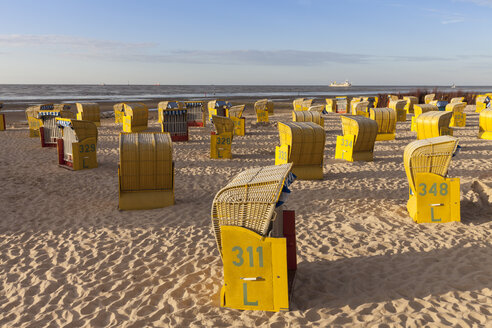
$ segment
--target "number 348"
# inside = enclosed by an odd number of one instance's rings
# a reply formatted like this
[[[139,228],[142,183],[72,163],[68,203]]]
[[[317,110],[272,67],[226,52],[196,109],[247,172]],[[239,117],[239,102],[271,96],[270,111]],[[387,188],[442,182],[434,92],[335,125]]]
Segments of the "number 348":
[[[419,194],[420,196],[424,196],[427,194],[431,194],[435,196],[437,196],[438,192],[441,196],[443,196],[447,195],[448,191],[448,184],[446,183],[441,183],[439,186],[439,192],[438,190],[437,183],[433,183],[428,190],[428,186],[424,183],[420,183],[418,187],[419,187]]]

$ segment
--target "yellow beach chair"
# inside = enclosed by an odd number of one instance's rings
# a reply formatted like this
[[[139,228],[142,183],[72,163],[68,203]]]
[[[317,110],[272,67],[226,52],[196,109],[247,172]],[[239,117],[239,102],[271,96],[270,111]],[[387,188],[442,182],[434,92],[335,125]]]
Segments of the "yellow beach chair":
[[[295,213],[291,211],[281,211],[280,206],[283,202],[283,196],[289,192],[288,187],[292,178],[290,171],[293,164],[286,164],[259,168],[247,169],[238,175],[217,193],[213,201],[211,216],[217,245],[223,262],[224,280],[220,295],[220,306],[244,310],[278,311],[289,310],[289,296],[293,290],[293,285],[296,269]]]
[[[425,94],[424,100],[425,104],[429,104],[436,99],[433,98],[435,98],[435,94],[427,94],[426,96]]]
[[[476,96],[476,112],[479,113],[484,109],[490,106],[490,102],[492,99],[492,93],[488,93],[490,94],[480,95]]]
[[[268,103],[268,99],[261,99],[263,100],[256,101],[254,105],[254,109],[256,114],[257,122],[257,123],[268,122],[269,122],[269,113],[267,107]]]
[[[415,104],[414,107],[414,116],[412,117],[411,124],[411,131],[416,132],[417,130],[416,120],[418,116],[424,113],[431,111],[438,111],[438,109],[437,105],[425,104]]]
[[[466,102],[452,102],[447,105],[446,104],[445,110],[453,113],[451,119],[449,127],[465,127],[466,125],[466,113],[464,113],[464,109],[466,108],[467,104]]]
[[[56,118],[56,124],[62,131],[62,138],[57,139],[57,144],[58,160],[59,166],[75,170],[98,168],[97,157],[97,142],[98,132],[95,122],[60,118]]]
[[[382,141],[393,140],[395,139],[396,123],[396,113],[394,109],[388,108],[370,108],[370,119],[376,120],[378,127],[378,133],[375,141]]]
[[[393,109],[396,113],[396,118],[397,122],[405,122],[406,120],[406,111],[405,107],[408,101],[404,100],[391,100],[389,103],[388,107]]]
[[[325,108],[326,112],[330,112],[334,113],[338,112],[336,110],[336,99],[326,98],[326,103]]]
[[[148,108],[145,104],[141,103],[124,103],[123,106],[124,110],[123,123],[123,132],[140,132],[146,130],[148,127]]]
[[[406,113],[409,114],[414,113],[414,105],[418,104],[418,98],[413,96],[406,96],[402,98],[406,101],[405,107]]]
[[[119,210],[136,210],[160,208],[170,206],[174,204],[174,164],[172,158],[172,142],[169,133],[151,132],[142,132],[138,133],[120,133],[119,142],[119,163],[118,167],[119,189]]]
[[[292,113],[293,118],[293,122],[312,122],[317,124],[324,128],[324,120],[320,112],[312,111],[293,111]]]
[[[418,223],[441,223],[453,221],[460,221],[460,178],[446,178],[450,162],[453,154],[458,144],[458,139],[450,136],[441,136],[439,137],[414,141],[407,145],[404,151],[404,165],[409,184],[409,191],[410,195],[407,205],[407,210],[414,221]]]
[[[225,100],[213,100],[208,102],[208,109],[209,119],[212,123],[212,116],[214,115],[218,116],[229,117],[229,110],[232,106],[231,103]]]
[[[237,136],[244,136],[245,134],[245,119],[242,115],[244,111],[245,107],[245,105],[235,105],[237,106],[232,106],[229,110],[229,116],[232,121],[233,121],[234,125],[234,127],[233,134]]]
[[[449,126],[452,116],[452,112],[442,111],[432,111],[421,114],[416,120],[417,132],[417,139],[419,140],[431,138],[446,135],[453,136],[453,130]]]
[[[188,126],[193,126],[202,127],[206,126],[206,116],[205,112],[206,104],[204,101],[185,101],[184,103],[187,110],[188,124]]]
[[[96,103],[76,103],[77,113],[77,117],[76,115],[77,120],[81,120],[93,122],[96,126],[100,126],[101,125],[100,118],[100,109],[98,104]]]
[[[184,103],[176,100],[172,101],[162,101],[158,103],[158,123],[162,123],[163,121],[163,111],[170,110],[181,110],[186,108]]]
[[[492,108],[488,108],[488,109],[483,110],[480,112],[479,119],[479,131],[478,138],[490,140],[492,140]]]
[[[234,132],[234,123],[232,119],[228,117],[213,115],[212,118],[212,122],[215,128],[215,132],[211,132],[211,143],[210,158],[215,159],[232,159],[232,153],[231,148]]]
[[[352,108],[351,109],[352,115],[357,115],[367,117],[369,117],[369,102],[365,101],[361,101],[359,102],[353,103],[351,104]]]
[[[280,140],[280,146],[276,146],[275,159],[275,164],[278,165],[289,163],[293,163],[292,171],[299,179],[308,180],[315,180],[323,179],[323,160],[325,141],[325,130],[319,125],[312,122],[297,122],[283,123],[279,122],[278,125]]]
[[[74,113],[70,111],[70,106],[65,106],[56,104],[45,108],[52,108],[54,109],[40,110],[37,113],[40,126],[39,129],[39,134],[42,147],[57,147],[57,139],[62,139],[62,130],[57,126],[56,122],[56,118],[65,118],[74,119],[75,117]]]
[[[353,162],[354,161],[372,161],[375,142],[378,132],[378,125],[376,121],[362,116],[345,116],[341,116],[343,136],[337,136],[335,159],[342,159]]]

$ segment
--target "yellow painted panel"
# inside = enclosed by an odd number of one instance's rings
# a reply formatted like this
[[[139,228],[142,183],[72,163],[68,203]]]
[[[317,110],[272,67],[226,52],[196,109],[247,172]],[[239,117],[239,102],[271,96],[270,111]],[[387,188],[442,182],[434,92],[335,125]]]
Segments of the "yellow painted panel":
[[[4,131],[6,129],[5,116],[4,114],[0,114],[0,131]]]
[[[244,136],[245,134],[245,118],[243,117],[238,118],[236,117],[231,117],[231,119],[234,124],[234,135],[239,136]]]
[[[231,132],[224,132],[220,134],[211,134],[211,144],[210,159],[231,159],[232,157],[231,147],[232,143],[233,133]]]
[[[480,112],[479,119],[479,133],[478,138],[490,140],[492,140],[492,108],[489,108],[484,110]]]

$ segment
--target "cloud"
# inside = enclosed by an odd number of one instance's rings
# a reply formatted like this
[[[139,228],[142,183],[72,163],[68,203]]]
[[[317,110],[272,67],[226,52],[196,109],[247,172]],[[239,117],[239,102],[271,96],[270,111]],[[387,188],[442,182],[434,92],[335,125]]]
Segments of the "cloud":
[[[464,18],[452,18],[445,20],[441,21],[441,24],[445,25],[450,24],[461,23],[465,21]]]
[[[492,9],[492,0],[453,0],[453,2],[466,2],[475,4],[479,6],[491,7]]]

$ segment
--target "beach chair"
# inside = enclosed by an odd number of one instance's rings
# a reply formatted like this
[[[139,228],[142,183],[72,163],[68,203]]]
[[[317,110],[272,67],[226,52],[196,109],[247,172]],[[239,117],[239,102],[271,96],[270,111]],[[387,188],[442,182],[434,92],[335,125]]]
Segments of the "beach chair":
[[[324,120],[320,112],[312,111],[293,111],[292,113],[293,118],[293,122],[312,122],[317,124],[324,128]]]
[[[350,112],[352,112],[353,113],[353,109],[355,105],[356,104],[362,101],[362,97],[354,97],[350,100],[349,105]],[[354,114],[352,114],[354,115],[356,114]]]
[[[206,105],[204,101],[185,101],[184,103],[187,110],[188,122],[188,126],[193,126],[202,127],[206,126],[206,116],[205,111]]]
[[[338,96],[335,98],[336,104],[336,112],[339,113],[349,113],[350,109],[349,106],[350,102],[350,98],[345,96]]]
[[[325,98],[326,102],[325,108],[326,112],[336,113],[336,103],[335,99],[327,98],[326,99]]]
[[[424,113],[431,111],[438,111],[438,109],[436,105],[426,104],[414,104],[414,116],[412,117],[411,124],[411,131],[416,132],[417,130],[416,120],[418,116]]]
[[[232,106],[229,110],[229,116],[232,121],[233,121],[234,125],[233,135],[240,136],[244,136],[245,134],[245,119],[242,115],[244,111],[245,107],[245,105],[235,105],[237,106]]]
[[[306,98],[296,98],[293,102],[293,110],[296,111],[301,111],[302,109],[302,104],[305,99]]]
[[[405,122],[406,120],[406,113],[405,106],[407,102],[404,100],[391,100],[389,103],[388,107],[396,111],[396,118],[397,122]]]
[[[351,162],[356,161],[372,161],[375,142],[378,132],[378,125],[376,121],[362,116],[348,116],[342,115],[341,119],[343,136],[337,136],[335,159],[343,159]]]
[[[39,129],[42,125],[42,120],[38,118],[38,114],[40,110],[53,110],[53,104],[44,104],[42,105],[30,106],[26,109],[25,113],[29,128],[29,137],[39,137]]]
[[[406,96],[402,98],[406,101],[405,107],[406,113],[409,114],[414,113],[414,105],[417,104],[418,104],[418,98],[413,96]]]
[[[170,134],[171,140],[176,142],[189,140],[189,135],[187,115],[187,110],[182,106],[183,109],[170,109],[162,110],[160,114],[161,116],[161,132],[167,132]]]
[[[358,115],[360,116],[369,117],[369,102],[365,101],[359,101],[361,102],[356,102],[351,104],[352,107],[351,108],[352,115]]]
[[[118,103],[113,105],[114,114],[115,118],[115,124],[123,124],[124,111],[124,107],[125,103],[123,101],[122,103]]]
[[[480,95],[476,96],[476,111],[474,112],[480,113],[482,110],[491,106],[490,104],[492,97],[492,93],[490,94]]]
[[[42,147],[57,147],[57,139],[62,139],[62,130],[57,126],[56,121],[57,118],[64,118],[75,119],[74,113],[70,111],[70,106],[64,106],[59,104],[42,108],[52,108],[54,109],[39,110],[37,114],[38,118],[40,121],[39,134]]]
[[[418,223],[441,223],[453,221],[460,221],[460,178],[447,178],[449,165],[454,152],[458,144],[458,139],[450,136],[441,136],[439,137],[414,141],[407,145],[404,151],[404,165],[409,185],[409,199],[407,203],[407,210],[414,221]]]
[[[479,131],[478,138],[490,140],[492,140],[492,108],[488,108],[486,109],[481,111],[479,117]]]
[[[453,136],[453,130],[449,126],[452,115],[452,112],[431,111],[422,114],[416,119],[417,133],[417,139],[419,140],[431,138],[446,135]]]
[[[389,108],[370,108],[370,119],[376,120],[378,127],[378,133],[375,141],[382,141],[393,140],[395,139],[396,123],[396,110]]]
[[[261,99],[263,100],[256,101],[254,105],[254,109],[256,114],[257,122],[257,123],[268,122],[269,122],[269,113],[267,108],[268,100],[266,99]]]
[[[317,112],[319,112],[321,114],[325,113],[325,106],[323,105],[317,105],[309,107],[308,111]]]
[[[234,123],[232,119],[228,117],[213,115],[212,118],[212,122],[215,128],[215,132],[211,132],[211,139],[210,158],[215,159],[232,159],[232,153],[231,148],[234,132]]]
[[[124,103],[123,106],[124,111],[123,122],[123,132],[129,132],[127,133],[136,132],[140,132],[146,130],[148,127],[148,108],[145,104],[141,103]]]
[[[74,170],[89,169],[98,167],[97,158],[97,142],[98,132],[95,122],[61,118],[56,118],[56,124],[62,131],[62,138],[57,139],[58,164],[62,167]]]
[[[292,171],[299,179],[306,180],[318,180],[323,179],[323,160],[325,141],[325,130],[319,125],[312,122],[297,122],[283,123],[279,122],[278,125],[280,141],[280,146],[276,146],[275,159],[275,164],[278,165],[289,163],[293,163]]]
[[[158,123],[162,123],[163,121],[163,111],[170,110],[181,110],[186,108],[184,103],[179,101],[174,100],[176,101],[162,101],[158,103]]]
[[[456,103],[460,103],[464,102],[465,97],[454,97],[456,98],[452,98],[449,103],[451,104]]]
[[[434,101],[435,95],[436,94],[428,94],[424,96],[424,103],[426,104],[430,104],[431,101]]]
[[[212,123],[212,116],[214,115],[218,116],[229,117],[229,110],[232,106],[231,103],[225,100],[213,100],[208,102],[208,109],[209,119]]]
[[[101,125],[100,118],[100,109],[98,104],[96,103],[76,103],[77,112],[76,116],[77,120],[81,120],[93,122],[96,126],[100,126]]]
[[[5,116],[4,114],[0,114],[0,131],[5,131],[6,129],[6,125]],[[3,107],[3,103],[0,103],[0,111]]]
[[[126,133],[122,132],[119,137],[119,162],[118,166],[119,196],[119,210],[137,210],[161,208],[174,205],[174,166],[172,152],[172,142],[169,133],[154,132]]]
[[[464,113],[464,109],[466,108],[467,104],[466,102],[452,102],[447,105],[446,104],[445,110],[453,113],[451,119],[449,126],[452,127],[465,127],[466,125],[466,113]]]
[[[223,261],[223,284],[220,294],[220,306],[244,310],[278,311],[289,310],[289,297],[293,290],[293,284],[297,267],[295,225],[295,212],[282,210],[285,197],[291,192],[288,188],[293,179],[291,172],[292,163],[244,170],[217,193],[213,201],[211,213],[212,223],[218,248]]]

